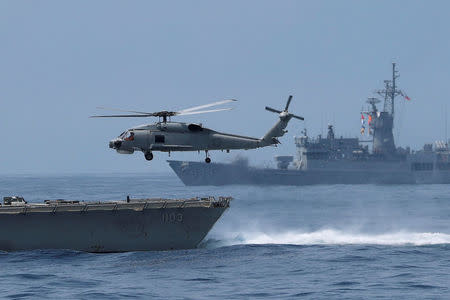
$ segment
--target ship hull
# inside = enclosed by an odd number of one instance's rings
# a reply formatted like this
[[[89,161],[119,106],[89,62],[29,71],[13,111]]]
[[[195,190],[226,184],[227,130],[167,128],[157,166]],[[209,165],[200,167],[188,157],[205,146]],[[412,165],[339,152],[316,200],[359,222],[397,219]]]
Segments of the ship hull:
[[[0,214],[0,250],[8,251],[38,249],[69,249],[92,252],[112,252],[183,249],[195,248],[199,244],[226,209],[226,207],[188,207],[186,208],[131,209],[84,211],[32,212],[27,212]]]
[[[216,186],[227,185],[303,185],[326,184],[404,184],[427,183],[450,183],[450,172],[439,172],[439,174],[419,174],[412,172],[408,166],[403,163],[396,164],[368,164],[360,167],[348,168],[343,168],[307,170],[291,170],[260,168],[256,168],[238,164],[213,163],[209,164],[198,162],[186,162],[169,160],[169,165],[185,185],[190,186],[212,185]]]

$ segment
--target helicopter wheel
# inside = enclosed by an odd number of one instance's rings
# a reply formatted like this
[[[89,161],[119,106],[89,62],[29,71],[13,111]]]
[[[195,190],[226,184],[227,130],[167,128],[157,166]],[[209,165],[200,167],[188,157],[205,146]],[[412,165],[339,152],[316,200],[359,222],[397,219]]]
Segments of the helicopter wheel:
[[[153,155],[152,152],[146,152],[144,155],[146,160],[149,161],[151,161],[153,159]]]
[[[209,157],[208,150],[205,150],[205,154],[206,156],[205,161],[206,163],[210,163],[211,161],[211,159]]]

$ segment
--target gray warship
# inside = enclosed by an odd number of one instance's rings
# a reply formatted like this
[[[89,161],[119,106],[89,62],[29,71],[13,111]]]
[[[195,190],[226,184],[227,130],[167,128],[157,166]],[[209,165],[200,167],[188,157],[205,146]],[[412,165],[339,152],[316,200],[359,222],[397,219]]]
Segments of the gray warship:
[[[3,205],[0,204],[0,250],[7,251],[42,249],[68,249],[91,252],[112,252],[183,249],[195,248],[204,238],[219,218],[229,206],[231,197],[219,197],[217,200],[213,197],[184,199],[129,199],[122,201],[92,202],[86,202],[62,200],[47,200],[43,203],[28,203],[21,197],[5,197]]]
[[[399,76],[394,62],[392,68],[392,80],[384,80],[384,88],[375,92],[384,99],[384,107],[380,110],[377,106],[382,101],[376,98],[367,99],[368,109],[361,112],[361,119],[362,123],[361,132],[369,135],[369,140],[361,140],[357,138],[344,138],[335,136],[333,125],[328,125],[328,132],[326,137],[309,138],[305,129],[300,136],[294,137],[297,151],[295,156],[276,156],[277,168],[261,168],[249,166],[245,161],[240,160],[233,163],[217,163],[205,164],[200,162],[168,160],[170,166],[185,185],[230,185],[235,184],[258,185],[298,185],[321,184],[404,184],[427,183],[450,183],[450,154],[448,141],[439,141],[432,144],[426,144],[421,150],[413,151],[409,148],[395,147],[393,131],[394,121],[395,98],[400,95],[409,101],[409,97],[397,87],[396,80]],[[368,144],[373,144],[370,152]]]

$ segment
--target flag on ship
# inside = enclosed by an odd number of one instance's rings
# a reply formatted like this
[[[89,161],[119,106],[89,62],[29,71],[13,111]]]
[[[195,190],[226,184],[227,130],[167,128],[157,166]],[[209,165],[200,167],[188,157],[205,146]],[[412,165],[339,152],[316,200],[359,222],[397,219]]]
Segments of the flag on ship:
[[[364,115],[365,114],[361,113],[361,125],[362,123],[361,131],[361,135],[363,135],[365,131],[365,127],[364,123],[365,125],[365,120]]]
[[[411,99],[407,94],[401,91],[400,90],[400,94],[404,97],[405,100],[410,101]]]

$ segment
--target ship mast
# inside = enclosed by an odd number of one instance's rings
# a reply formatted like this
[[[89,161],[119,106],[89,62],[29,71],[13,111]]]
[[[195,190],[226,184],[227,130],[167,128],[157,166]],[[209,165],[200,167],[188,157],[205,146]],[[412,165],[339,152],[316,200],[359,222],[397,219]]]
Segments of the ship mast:
[[[379,102],[379,100],[375,98],[369,98],[368,103],[373,107],[369,113],[369,131],[373,136],[373,153],[376,154],[385,159],[394,159],[397,155],[393,133],[395,105],[395,97],[399,95],[405,96],[401,90],[397,89],[397,85],[396,80],[399,76],[398,72],[396,69],[396,63],[392,63],[392,80],[384,80],[384,89],[374,91],[384,99],[384,106],[383,111],[378,111],[375,104]],[[361,131],[364,132],[364,127]],[[364,125],[364,119],[363,121],[363,127]]]
[[[385,88],[381,90],[377,90],[376,93],[381,96],[384,97],[384,112],[386,112],[392,116],[392,118],[394,118],[395,106],[395,97],[399,95],[403,95],[403,92],[401,90],[397,89],[396,79],[400,76],[398,71],[396,69],[396,63],[392,63],[392,80],[384,80]]]
[[[391,102],[391,113],[394,118],[394,111],[395,107],[394,102],[396,94],[396,93],[400,93],[400,92],[396,90],[396,78],[399,78],[398,71],[395,70],[396,63],[392,63],[392,83]]]

